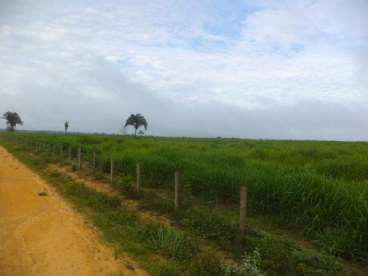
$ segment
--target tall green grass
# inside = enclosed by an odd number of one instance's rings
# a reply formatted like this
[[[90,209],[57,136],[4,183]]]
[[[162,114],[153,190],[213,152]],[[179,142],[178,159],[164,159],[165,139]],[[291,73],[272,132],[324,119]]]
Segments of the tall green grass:
[[[122,175],[135,175],[135,162],[139,160],[142,165],[142,178],[144,186],[172,189],[174,171],[178,169],[182,171],[184,184],[196,198],[205,201],[217,200],[228,205],[237,204],[240,186],[245,185],[249,188],[249,215],[269,214],[281,223],[304,228],[306,235],[319,242],[326,251],[350,258],[368,258],[368,143],[292,141],[265,141],[230,139],[148,138],[135,139],[130,137],[93,135],[19,134],[14,134],[11,138],[23,143],[44,144],[57,146],[70,147],[75,158],[78,147],[82,146],[84,159],[91,160],[93,150],[97,155],[97,167],[99,171],[105,173],[109,172],[110,157],[114,158],[116,166],[116,173]]]
[[[244,235],[240,235],[236,225],[227,219],[228,210],[223,209],[204,208],[196,204],[196,208],[185,208],[173,213],[172,202],[167,198],[161,197],[168,193],[163,189],[144,190],[139,211],[127,210],[124,199],[121,203],[118,198],[110,197],[90,189],[58,173],[45,170],[50,162],[58,161],[56,157],[47,153],[40,153],[34,154],[12,143],[2,143],[13,153],[24,162],[43,175],[50,183],[54,184],[62,195],[74,202],[80,211],[88,214],[93,221],[103,232],[107,240],[122,246],[124,251],[128,252],[147,265],[147,269],[156,275],[180,275],[185,271],[184,275],[263,275],[262,271],[272,275],[331,275],[337,272],[343,273],[341,264],[336,258],[300,247],[295,243],[266,233],[255,229],[248,229]],[[157,211],[171,217],[176,227],[150,223],[145,223],[139,219],[136,214],[147,208],[151,211]],[[117,188],[123,189],[125,196],[134,196],[128,185],[133,179],[129,176],[125,176],[113,185]],[[229,263],[220,252],[229,252],[237,261]],[[214,248],[207,245],[203,246],[202,239],[206,239]],[[217,248],[221,248],[219,253]]]

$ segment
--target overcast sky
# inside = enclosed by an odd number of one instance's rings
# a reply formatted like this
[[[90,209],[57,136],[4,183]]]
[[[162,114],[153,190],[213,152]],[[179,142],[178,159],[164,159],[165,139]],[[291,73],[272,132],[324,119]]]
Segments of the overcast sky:
[[[17,111],[25,122],[23,129],[48,130],[63,130],[64,120],[70,120],[70,131],[121,133],[124,120],[132,113],[143,113],[149,124],[148,134],[175,136],[212,136],[260,138],[368,140],[368,0],[362,0],[183,0],[72,0],[0,0],[0,112]]]

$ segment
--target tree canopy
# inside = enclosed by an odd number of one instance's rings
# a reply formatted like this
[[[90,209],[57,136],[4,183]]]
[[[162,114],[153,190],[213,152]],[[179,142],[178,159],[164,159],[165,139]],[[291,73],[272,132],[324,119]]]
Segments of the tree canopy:
[[[7,128],[7,130],[12,131],[14,131],[16,127],[16,125],[23,125],[23,122],[17,112],[13,112],[7,111],[9,112],[4,113],[2,117],[2,118],[6,120]]]
[[[142,126],[147,130],[148,125],[147,121],[143,115],[139,114],[131,114],[129,118],[127,120],[124,127],[130,126],[129,125],[134,127],[135,132],[135,136],[136,136],[138,128]]]

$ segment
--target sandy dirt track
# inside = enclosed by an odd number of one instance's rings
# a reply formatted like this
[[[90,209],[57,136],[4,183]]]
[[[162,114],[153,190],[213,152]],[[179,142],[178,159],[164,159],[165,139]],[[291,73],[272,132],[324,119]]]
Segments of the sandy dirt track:
[[[2,147],[0,147],[0,276],[37,275],[122,275],[147,275],[131,260],[124,256],[118,260],[114,257],[114,250],[101,242],[98,234],[83,218],[69,207],[48,185],[29,169],[18,161]],[[43,191],[47,191],[47,196],[38,195]]]

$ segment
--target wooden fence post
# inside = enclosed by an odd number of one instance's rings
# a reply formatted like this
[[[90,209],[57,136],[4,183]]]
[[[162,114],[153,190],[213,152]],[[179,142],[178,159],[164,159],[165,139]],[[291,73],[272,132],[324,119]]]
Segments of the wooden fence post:
[[[92,170],[94,171],[96,167],[96,153],[97,152],[93,151],[92,160]]]
[[[79,147],[78,150],[78,169],[80,170],[82,167],[82,159],[81,161],[82,157],[81,147]]]
[[[139,161],[137,162],[136,163],[136,190],[138,194],[140,192],[141,180],[141,165]]]
[[[72,150],[70,145],[69,144],[68,151],[68,158],[70,162],[72,158]]]
[[[174,203],[175,205],[175,209],[176,211],[179,207],[179,198],[180,182],[180,173],[181,172],[177,171],[175,173],[174,179],[175,177],[175,199]]]
[[[239,219],[240,231],[243,235],[245,229],[246,217],[246,213],[247,195],[247,188],[243,186],[243,187],[240,188],[240,217]]]
[[[114,175],[114,161],[112,157],[111,156],[110,165],[110,179],[111,183],[113,183]]]

